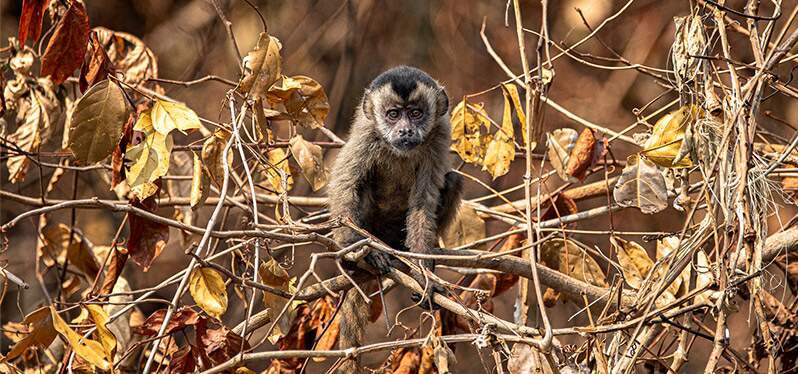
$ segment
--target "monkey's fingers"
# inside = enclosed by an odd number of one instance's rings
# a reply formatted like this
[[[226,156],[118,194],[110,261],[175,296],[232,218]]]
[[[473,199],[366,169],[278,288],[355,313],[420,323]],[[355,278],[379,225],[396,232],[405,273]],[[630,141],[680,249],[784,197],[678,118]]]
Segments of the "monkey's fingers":
[[[364,258],[365,262],[372,267],[374,272],[378,275],[384,275],[390,272],[393,267],[391,263],[391,256],[385,253],[371,250]]]

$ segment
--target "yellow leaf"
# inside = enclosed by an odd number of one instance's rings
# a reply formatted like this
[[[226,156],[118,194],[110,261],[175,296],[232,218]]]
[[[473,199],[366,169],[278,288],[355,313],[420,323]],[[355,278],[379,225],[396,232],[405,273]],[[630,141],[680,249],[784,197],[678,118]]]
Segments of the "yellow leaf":
[[[316,81],[311,78],[304,76],[300,76],[288,77],[284,76],[281,80],[271,86],[268,92],[267,100],[273,103],[280,103],[284,105],[288,113],[288,119],[306,127],[317,128],[322,127],[330,109],[327,97],[321,85]]]
[[[134,127],[134,130],[143,132],[145,136],[144,140],[140,143],[126,150],[124,157],[132,162],[129,170],[126,174],[126,180],[129,186],[133,188],[149,182],[153,182],[167,173],[169,168],[171,152],[173,147],[173,143],[172,136],[155,130],[149,111],[145,111],[139,117]],[[139,195],[141,199],[148,197]]]
[[[260,282],[266,285],[280,289],[289,292],[295,292],[295,287],[292,287],[292,280],[287,273],[277,262],[273,257],[262,263],[259,268]],[[263,296],[264,306],[271,310],[271,317],[274,318],[280,313],[289,299],[264,291]],[[288,316],[296,306],[297,302],[295,301],[288,311],[275,326],[275,330],[269,339],[273,343],[286,331],[288,327],[286,322],[292,320]]]
[[[58,314],[51,305],[50,310],[54,328],[66,341],[71,346],[75,353],[87,362],[97,368],[101,370],[107,371],[111,369],[111,363],[105,352],[103,345],[97,341],[85,338],[70,328],[67,324]]]
[[[514,132],[511,115],[512,109],[507,94],[504,97],[504,109],[502,123],[500,131],[496,132],[487,148],[483,162],[483,169],[489,172],[494,179],[505,174],[509,171],[510,165],[515,157],[515,146],[513,142]]]
[[[280,51],[282,47],[278,39],[262,31],[254,49],[247,54],[245,66],[250,70],[241,81],[239,88],[243,93],[249,93],[250,97],[257,99],[264,97],[267,89],[281,76],[281,60]]]
[[[682,168],[694,166],[689,156],[689,150],[691,146],[689,136],[686,136],[686,132],[691,125],[703,115],[703,111],[696,105],[687,105],[667,114],[659,119],[653,128],[651,137],[647,141],[641,154],[659,166],[671,168]]]
[[[151,112],[152,124],[155,130],[161,134],[166,135],[174,129],[178,129],[184,133],[189,130],[199,129],[201,125],[199,118],[195,112],[182,103],[165,101],[156,99]]]
[[[202,205],[208,197],[210,189],[210,178],[204,169],[200,156],[195,152],[193,154],[194,159],[193,162],[193,171],[191,188],[190,199],[191,208],[196,209]]]
[[[518,90],[515,84],[511,83],[504,83],[502,86],[505,99],[508,94],[510,96],[512,103],[521,126],[521,131],[523,138],[525,145],[527,141],[527,123],[526,116],[524,112],[524,108],[521,103],[519,95]],[[534,149],[534,145],[531,145],[533,149]]]
[[[291,190],[293,183],[293,179],[285,151],[283,148],[274,148],[269,150],[267,156],[269,165],[266,170],[266,177],[272,189],[275,193],[283,193]],[[283,184],[285,177],[285,185]]]
[[[70,265],[74,266],[82,272],[88,278],[93,280],[99,271],[99,266],[92,252],[91,245],[77,232],[72,233],[72,239],[70,243],[70,228],[66,225],[60,224],[51,224],[44,227],[42,233],[45,245],[45,250],[49,253],[60,253],[65,247],[67,256]]]
[[[451,121],[452,127],[452,136],[453,142],[452,147],[464,161],[471,163],[481,163],[485,154],[487,142],[487,137],[482,134],[483,128],[486,133],[489,128],[490,124],[488,117],[481,104],[469,105],[464,97],[463,100],[453,109]]]
[[[129,189],[137,196],[139,200],[143,200],[153,195],[159,191],[159,187],[155,183],[151,182],[146,182],[142,184]]]
[[[116,351],[117,343],[116,337],[113,334],[108,328],[107,325],[109,317],[108,313],[99,305],[95,304],[86,304],[84,307],[89,313],[97,328],[97,336],[100,342],[105,349],[106,357],[113,358]]]
[[[307,141],[300,135],[296,135],[290,141],[291,154],[300,166],[303,174],[312,187],[313,191],[317,191],[324,187],[328,182],[329,174],[323,163],[321,147]]]
[[[49,307],[43,307],[32,312],[26,316],[22,323],[26,325],[30,324],[31,326],[27,335],[16,343],[8,354],[5,360],[12,360],[21,355],[29,348],[35,347],[42,348],[47,348],[53,341],[57,334],[53,326]]]
[[[189,282],[189,291],[196,303],[206,312],[213,317],[220,318],[227,311],[228,301],[226,287],[224,280],[219,272],[211,268],[206,268],[198,267],[193,270]]]
[[[611,235],[610,240],[616,250],[619,263],[625,279],[628,285],[635,289],[640,289],[644,280],[653,266],[653,262],[648,255],[644,248],[634,242],[625,240]]]

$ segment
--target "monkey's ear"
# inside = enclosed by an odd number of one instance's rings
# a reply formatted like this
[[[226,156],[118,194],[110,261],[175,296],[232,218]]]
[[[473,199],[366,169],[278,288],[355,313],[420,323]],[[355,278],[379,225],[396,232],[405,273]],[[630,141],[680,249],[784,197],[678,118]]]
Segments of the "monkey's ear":
[[[438,116],[443,116],[448,113],[449,105],[449,99],[444,87],[441,86],[438,91],[437,98],[437,103],[436,103],[438,111]]]
[[[370,91],[367,90],[363,96],[361,105],[364,116],[369,120],[374,120],[374,105],[370,97]]]

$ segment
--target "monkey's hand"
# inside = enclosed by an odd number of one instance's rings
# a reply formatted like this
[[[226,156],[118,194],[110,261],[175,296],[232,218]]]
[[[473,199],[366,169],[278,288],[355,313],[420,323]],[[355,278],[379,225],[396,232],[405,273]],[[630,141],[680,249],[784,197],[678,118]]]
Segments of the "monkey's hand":
[[[391,255],[383,252],[374,250],[373,249],[364,257],[364,261],[373,268],[374,273],[377,275],[384,275],[390,272],[393,268],[391,261],[392,260]]]

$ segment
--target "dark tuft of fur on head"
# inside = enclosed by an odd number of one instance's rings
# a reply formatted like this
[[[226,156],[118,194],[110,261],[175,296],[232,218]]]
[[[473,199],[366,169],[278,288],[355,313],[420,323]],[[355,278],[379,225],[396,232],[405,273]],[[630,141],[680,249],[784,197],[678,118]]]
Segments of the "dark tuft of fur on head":
[[[407,100],[412,92],[416,89],[418,82],[431,87],[438,87],[437,83],[429,75],[423,71],[414,67],[406,66],[398,66],[384,72],[374,79],[369,86],[369,90],[374,90],[387,84],[391,84],[393,91],[397,93],[402,99]]]

